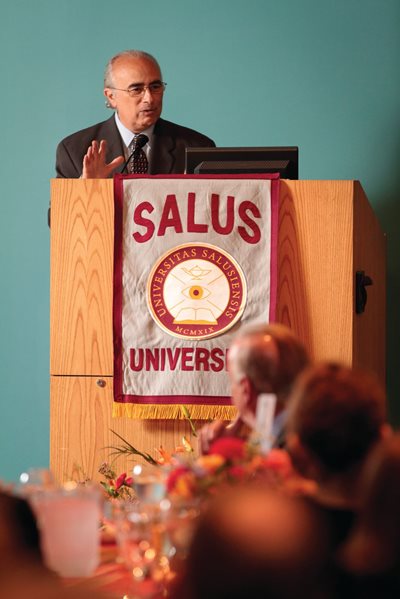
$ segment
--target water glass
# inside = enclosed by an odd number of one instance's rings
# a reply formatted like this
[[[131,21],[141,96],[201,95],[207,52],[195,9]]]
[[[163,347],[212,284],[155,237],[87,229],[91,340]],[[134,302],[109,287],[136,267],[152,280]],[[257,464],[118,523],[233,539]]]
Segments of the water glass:
[[[55,481],[52,473],[49,469],[34,467],[36,468],[31,468],[21,474],[19,478],[19,482],[16,489],[17,494],[28,498],[32,494],[45,489],[51,489],[55,487]]]
[[[164,471],[161,467],[153,466],[149,464],[142,465],[138,464],[134,466],[132,473],[133,479],[133,487],[138,500],[142,504],[158,504],[165,496],[165,476]]]
[[[195,500],[191,502],[170,502],[169,509],[165,511],[164,521],[168,538],[172,548],[172,553],[176,560],[178,559],[182,560],[186,558],[191,542],[200,512],[200,504]]]
[[[90,576],[99,564],[100,524],[101,512],[99,490],[88,485],[78,485],[74,483],[69,483],[63,487],[51,490],[42,490],[32,496],[31,501],[36,513],[41,534],[42,550],[47,566],[63,577],[81,577]]]

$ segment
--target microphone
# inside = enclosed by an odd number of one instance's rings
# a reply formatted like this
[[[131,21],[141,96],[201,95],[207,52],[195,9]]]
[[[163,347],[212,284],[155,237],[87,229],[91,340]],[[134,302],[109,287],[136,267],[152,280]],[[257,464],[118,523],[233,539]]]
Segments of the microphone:
[[[129,156],[125,163],[124,163],[123,167],[120,172],[121,172],[122,175],[125,171],[130,161],[133,157],[136,151],[136,148]]]

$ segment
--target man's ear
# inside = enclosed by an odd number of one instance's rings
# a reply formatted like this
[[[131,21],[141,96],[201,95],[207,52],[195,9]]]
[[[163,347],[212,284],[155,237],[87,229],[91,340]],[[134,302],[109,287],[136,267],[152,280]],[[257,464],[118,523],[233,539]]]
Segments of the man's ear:
[[[247,406],[249,406],[252,396],[252,390],[253,390],[251,382],[249,378],[245,376],[244,376],[240,379],[239,384],[239,386],[242,398],[244,399]]]
[[[115,109],[116,107],[114,92],[111,88],[104,88],[104,95],[106,98],[107,103],[110,107]]]

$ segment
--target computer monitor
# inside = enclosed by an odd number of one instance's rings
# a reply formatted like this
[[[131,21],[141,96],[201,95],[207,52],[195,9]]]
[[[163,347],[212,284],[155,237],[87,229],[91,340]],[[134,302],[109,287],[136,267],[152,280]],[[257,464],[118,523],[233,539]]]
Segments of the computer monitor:
[[[185,159],[185,174],[222,174],[271,173],[278,172],[283,179],[298,179],[298,147],[197,147],[187,147]]]

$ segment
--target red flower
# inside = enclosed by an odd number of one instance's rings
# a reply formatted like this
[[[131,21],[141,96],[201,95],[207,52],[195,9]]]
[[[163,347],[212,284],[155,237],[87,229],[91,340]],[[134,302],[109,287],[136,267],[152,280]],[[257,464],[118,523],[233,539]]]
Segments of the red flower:
[[[117,490],[121,488],[124,485],[127,474],[125,473],[123,473],[116,479],[115,484],[115,489]]]
[[[243,466],[239,465],[234,465],[229,468],[228,473],[229,477],[239,482],[245,480],[247,475],[247,471],[246,470]]]
[[[244,440],[233,437],[228,437],[219,439],[213,442],[210,448],[209,454],[217,454],[223,456],[225,459],[233,461],[234,460],[241,460],[245,458],[246,452],[246,445]]]
[[[124,482],[124,485],[127,486],[132,486],[133,482],[133,477],[127,477]]]

